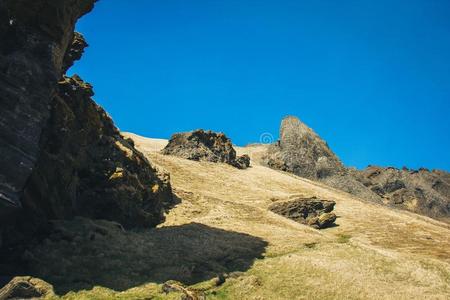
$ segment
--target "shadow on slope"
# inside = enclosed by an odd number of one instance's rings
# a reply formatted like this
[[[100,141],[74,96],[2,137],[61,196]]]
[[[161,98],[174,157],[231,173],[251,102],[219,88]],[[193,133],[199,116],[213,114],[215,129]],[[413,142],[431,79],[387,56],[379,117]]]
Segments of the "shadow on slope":
[[[61,295],[71,291],[90,289],[95,286],[101,286],[121,291],[150,282],[161,283],[171,279],[180,281],[186,284],[191,284],[210,279],[224,272],[248,270],[256,258],[261,258],[267,245],[264,240],[246,234],[219,229],[196,223],[158,228],[137,232],[125,232],[119,224],[106,221],[94,221],[77,217],[74,221],[55,221],[53,233],[42,244],[26,253],[26,258],[30,266],[31,275],[42,279],[54,285],[55,292]]]

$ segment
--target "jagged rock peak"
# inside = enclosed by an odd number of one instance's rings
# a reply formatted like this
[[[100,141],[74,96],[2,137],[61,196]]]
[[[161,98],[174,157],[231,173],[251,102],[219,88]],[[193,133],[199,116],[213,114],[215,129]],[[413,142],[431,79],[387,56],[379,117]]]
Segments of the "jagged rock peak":
[[[237,168],[242,169],[249,167],[250,163],[250,159],[247,154],[236,158],[236,152],[230,139],[224,133],[218,133],[208,130],[199,129],[191,132],[177,133],[172,136],[167,146],[162,151],[163,154],[172,155],[191,160],[200,161],[205,161],[229,164]]]
[[[305,148],[309,146],[315,148],[314,150],[318,152],[317,155],[328,157],[332,158],[341,164],[338,158],[331,150],[326,142],[316,133],[309,127],[304,123],[297,117],[293,116],[287,116],[282,120],[280,128],[280,147],[282,148],[297,147],[300,143]]]
[[[331,151],[326,142],[317,135],[313,130],[303,123],[297,117],[289,116],[282,120],[280,131],[280,140],[269,148],[267,155],[263,158],[263,162],[272,168],[290,172],[305,177],[313,179],[322,178],[345,171],[343,165],[337,156]]]

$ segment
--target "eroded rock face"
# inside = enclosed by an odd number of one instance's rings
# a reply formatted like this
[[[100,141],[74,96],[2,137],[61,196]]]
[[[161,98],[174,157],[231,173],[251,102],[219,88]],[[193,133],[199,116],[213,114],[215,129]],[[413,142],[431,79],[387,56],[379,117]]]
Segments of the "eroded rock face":
[[[402,170],[390,167],[386,168],[371,166],[357,173],[357,177],[366,187],[381,197],[386,204],[416,212],[437,218],[450,218],[450,175],[448,172],[436,170],[430,171],[426,169],[414,170],[410,170],[406,168]]]
[[[77,75],[71,78],[64,78],[58,85],[58,95],[52,103],[51,117],[41,139],[41,152],[37,163],[26,185],[22,202],[25,210],[33,216],[43,215],[51,219],[64,219],[76,215],[117,221],[129,228],[139,226],[144,227],[155,226],[163,220],[163,206],[172,198],[168,174],[159,174],[150,164],[147,159],[123,138],[106,112],[90,98],[93,94],[91,86],[83,82]]]
[[[222,133],[218,133],[210,131],[205,131],[201,129],[190,132],[182,133],[177,133],[173,135],[168,144],[162,151],[163,154],[176,156],[187,159],[198,161],[206,161],[220,163],[226,163],[241,169],[249,168],[250,158],[246,155],[237,158],[235,149],[233,147],[231,140]]]
[[[337,156],[333,153],[325,142],[311,129],[304,124],[296,117],[289,116],[283,119],[280,130],[280,140],[269,148],[268,153],[263,158],[263,162],[272,168],[281,170],[293,173],[297,175],[311,179],[321,179],[336,174],[344,172],[344,168]]]
[[[71,78],[62,75],[82,54],[87,44],[81,35],[73,32],[75,21],[93,7],[94,0],[15,0],[0,2],[0,37],[2,41],[0,48],[0,96],[2,107],[0,118],[0,212],[1,216],[0,245],[5,249],[19,249],[52,219],[69,219],[79,215],[95,219],[99,218],[119,222],[127,228],[140,226],[145,227],[154,226],[163,220],[163,209],[173,200],[168,175],[158,172],[135,147],[122,137],[107,113],[92,100],[93,88],[76,75]],[[2,260],[7,254],[2,253]]]
[[[333,226],[337,216],[332,211],[336,203],[334,201],[318,199],[314,197],[312,198],[299,198],[287,201],[276,202],[268,208],[273,212],[293,220],[299,223],[307,225],[317,229],[320,229]]]
[[[42,131],[50,115],[50,103],[54,97],[57,82],[65,71],[64,65],[68,65],[64,61],[68,48],[74,38],[74,24],[78,18],[92,9],[95,0],[63,0],[59,1],[43,0],[2,0],[0,4],[0,151],[0,213],[3,219],[13,209],[20,208],[21,204],[20,198],[25,184],[32,171],[40,153],[39,142]]]

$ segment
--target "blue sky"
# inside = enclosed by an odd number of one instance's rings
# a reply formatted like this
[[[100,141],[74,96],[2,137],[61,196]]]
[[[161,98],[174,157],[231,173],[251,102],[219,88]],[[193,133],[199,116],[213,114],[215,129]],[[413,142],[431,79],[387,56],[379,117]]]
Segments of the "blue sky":
[[[361,168],[369,165],[424,167],[450,170],[450,1],[446,0],[307,1],[275,0],[269,1],[235,0],[209,1],[157,0],[101,0],[92,13],[82,18],[76,28],[84,34],[90,45],[83,58],[70,70],[94,85],[96,101],[110,113],[119,129],[150,137],[169,138],[172,133],[200,128],[225,132],[238,146],[259,141],[261,134],[270,133],[277,139],[280,120],[286,115],[296,115],[325,139],[345,164]]]

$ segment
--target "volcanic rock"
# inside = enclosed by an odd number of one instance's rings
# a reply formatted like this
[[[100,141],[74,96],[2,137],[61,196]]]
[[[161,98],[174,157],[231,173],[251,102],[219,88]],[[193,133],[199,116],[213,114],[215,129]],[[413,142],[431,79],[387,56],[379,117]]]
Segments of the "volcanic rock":
[[[272,168],[293,173],[300,176],[319,181],[336,188],[357,196],[363,199],[404,209],[446,221],[450,221],[450,176],[448,172],[435,170],[431,171],[424,168],[415,171],[405,167],[401,170],[391,167],[384,168],[371,166],[362,171],[351,168],[346,168],[323,140],[311,129],[294,117],[287,117],[282,122],[280,132],[280,139],[276,144],[270,145],[262,160],[263,163]]]
[[[249,168],[250,160],[249,155],[244,155],[240,157],[236,157],[236,152],[232,144],[231,140],[222,133],[218,133],[210,131],[205,131],[201,129],[190,132],[180,133],[174,134],[169,141],[168,145],[161,152],[166,155],[172,155],[191,160],[200,161],[204,161],[220,163],[226,163],[241,169]]]
[[[317,229],[320,229],[332,226],[336,219],[336,215],[330,211],[334,210],[335,203],[334,201],[318,199],[314,197],[312,198],[299,198],[292,200],[273,203],[268,209],[273,212],[293,220],[299,223],[307,225]]]
[[[359,181],[363,182],[367,187],[378,194],[382,199],[384,203],[389,205],[419,213],[439,219],[450,219],[450,175],[448,172],[436,170],[430,171],[423,168],[419,170],[399,169],[390,167],[386,168],[374,166],[370,166],[354,175]]]
[[[93,8],[94,0],[8,0],[0,2],[0,94],[1,111],[0,122],[0,247],[7,249],[20,248],[45,227],[50,219],[69,219],[79,215],[91,218],[99,218],[120,222],[125,228],[154,226],[164,220],[163,211],[172,200],[169,176],[156,170],[142,154],[123,138],[106,112],[92,100],[93,88],[77,76],[67,77],[62,74],[80,57],[87,44],[81,35],[73,32],[76,20]],[[7,256],[2,253],[1,258],[7,260]]]
[[[79,215],[116,221],[129,228],[139,226],[155,226],[163,220],[163,205],[171,199],[171,192],[168,174],[160,173],[150,165],[147,159],[123,138],[106,112],[92,100],[92,87],[76,75],[71,78],[66,77],[58,83],[58,94],[52,103],[51,117],[41,137],[41,151],[39,159],[25,188],[22,200],[24,208],[33,215],[44,215],[56,219]]]
[[[282,120],[280,128],[280,140],[276,143],[269,146],[267,152],[262,157],[262,163],[271,168],[292,173],[299,176],[314,180],[319,180],[331,186],[372,201],[381,203],[381,197],[371,190],[366,188],[363,183],[355,178],[332,151],[326,142],[322,139],[310,128],[303,123],[296,117],[289,116]]]
[[[30,175],[39,156],[40,150],[39,143],[41,134],[50,115],[50,104],[54,97],[57,84],[69,63],[79,57],[75,56],[70,60],[65,59],[69,47],[74,39],[74,32],[75,21],[93,8],[94,0],[64,0],[60,1],[42,0],[5,0],[0,2],[0,153],[0,214],[3,220],[13,210],[21,207],[20,197],[27,180]]]
[[[318,179],[327,177],[344,171],[344,167],[336,155],[331,151],[326,142],[321,139],[313,130],[308,127],[297,118],[290,116],[283,119],[280,130],[280,140],[269,148],[267,154],[263,159],[263,163],[272,168],[293,173],[300,176],[312,179]]]
[[[248,155],[244,154],[244,155],[237,157],[233,165],[238,168],[241,169],[245,169],[249,167],[250,165],[250,157]]]

